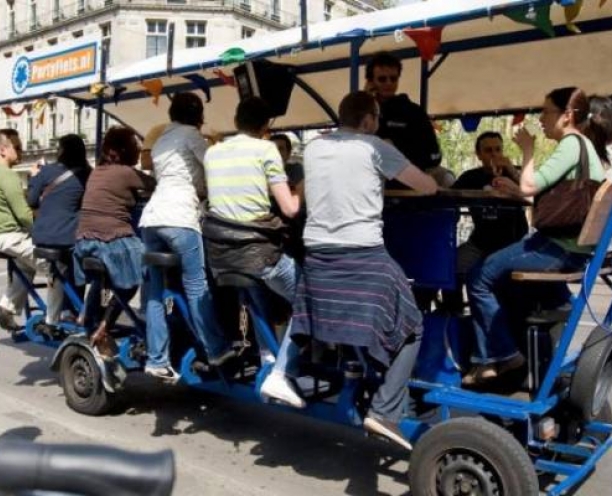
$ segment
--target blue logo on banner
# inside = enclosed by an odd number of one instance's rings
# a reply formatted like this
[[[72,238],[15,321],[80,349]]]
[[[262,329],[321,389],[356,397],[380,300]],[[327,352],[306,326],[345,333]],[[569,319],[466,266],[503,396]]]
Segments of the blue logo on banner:
[[[18,59],[13,69],[12,78],[12,85],[13,89],[16,94],[21,94],[27,89],[30,76],[30,63],[27,57],[23,56]]]

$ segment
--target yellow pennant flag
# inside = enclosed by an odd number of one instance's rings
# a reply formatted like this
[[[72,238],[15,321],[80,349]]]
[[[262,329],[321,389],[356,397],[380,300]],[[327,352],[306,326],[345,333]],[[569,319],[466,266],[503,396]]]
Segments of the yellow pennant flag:
[[[577,18],[580,12],[583,5],[583,0],[577,0],[574,4],[564,7],[565,16],[567,29],[572,32],[578,34],[581,32],[580,30],[573,21]]]

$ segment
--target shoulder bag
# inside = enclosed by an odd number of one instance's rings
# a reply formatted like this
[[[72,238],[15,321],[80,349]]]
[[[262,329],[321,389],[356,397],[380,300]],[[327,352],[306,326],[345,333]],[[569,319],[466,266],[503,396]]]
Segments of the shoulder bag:
[[[554,185],[536,196],[534,202],[533,224],[536,229],[546,236],[561,238],[570,238],[578,236],[585,220],[596,192],[600,186],[601,182],[590,179],[589,168],[589,159],[585,139],[579,135],[574,135],[579,140],[580,148],[578,168],[575,179],[562,179]]]

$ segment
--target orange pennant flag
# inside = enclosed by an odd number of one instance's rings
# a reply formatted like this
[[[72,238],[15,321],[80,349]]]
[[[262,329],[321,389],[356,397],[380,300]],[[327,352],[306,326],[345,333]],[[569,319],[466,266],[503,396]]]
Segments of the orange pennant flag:
[[[511,125],[514,126],[521,124],[524,120],[525,118],[525,114],[523,113],[516,113],[518,114],[514,114]]]
[[[153,79],[149,80],[146,80],[139,83],[144,87],[147,92],[153,96],[153,104],[158,105],[160,95],[162,94],[163,88],[163,82],[159,79]]]
[[[440,46],[441,42],[441,36],[443,27],[429,27],[413,29],[407,29],[403,32],[412,39],[416,44],[422,59],[426,61],[432,61]]]

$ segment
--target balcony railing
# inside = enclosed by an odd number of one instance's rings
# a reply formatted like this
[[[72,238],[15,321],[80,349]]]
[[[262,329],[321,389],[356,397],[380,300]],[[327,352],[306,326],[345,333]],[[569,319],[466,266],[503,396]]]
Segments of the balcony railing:
[[[6,28],[0,29],[0,42],[28,35],[29,33],[50,28],[59,22],[64,22],[84,17],[105,9],[127,7],[131,9],[144,8],[153,8],[162,10],[166,8],[171,9],[176,6],[180,6],[182,10],[192,8],[197,10],[229,11],[263,20],[285,27],[296,26],[299,20],[297,13],[272,8],[270,1],[254,0],[83,0],[77,0],[76,2],[62,4],[60,8],[55,7],[47,11],[38,11],[36,24],[27,20],[16,23],[12,32]]]

